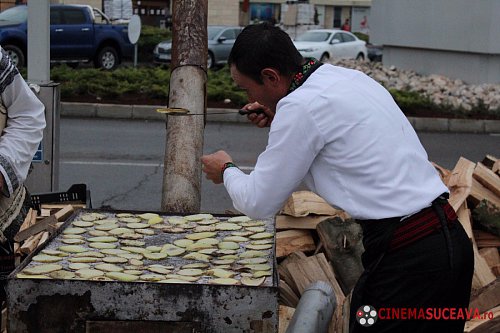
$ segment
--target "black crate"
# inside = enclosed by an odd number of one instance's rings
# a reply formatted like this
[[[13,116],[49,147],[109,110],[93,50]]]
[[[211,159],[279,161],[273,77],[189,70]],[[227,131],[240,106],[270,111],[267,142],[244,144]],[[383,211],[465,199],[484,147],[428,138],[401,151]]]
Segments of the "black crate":
[[[36,194],[32,194],[31,198],[33,205],[36,210],[40,210],[41,204],[50,203],[78,202],[86,205],[87,208],[91,208],[91,201],[90,192],[87,188],[86,184],[74,184],[65,192],[55,192]]]

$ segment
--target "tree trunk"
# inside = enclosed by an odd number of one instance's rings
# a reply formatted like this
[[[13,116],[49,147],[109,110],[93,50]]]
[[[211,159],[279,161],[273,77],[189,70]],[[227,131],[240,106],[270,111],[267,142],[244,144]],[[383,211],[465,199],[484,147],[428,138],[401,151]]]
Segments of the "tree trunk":
[[[173,2],[173,42],[171,66],[172,70],[170,83],[169,108],[186,108],[192,116],[167,116],[167,129],[162,197],[162,210],[171,213],[196,213],[200,211],[201,191],[201,163],[200,158],[203,152],[203,138],[206,108],[206,88],[207,76],[206,72],[207,42],[207,18],[208,4],[207,0],[179,0]]]

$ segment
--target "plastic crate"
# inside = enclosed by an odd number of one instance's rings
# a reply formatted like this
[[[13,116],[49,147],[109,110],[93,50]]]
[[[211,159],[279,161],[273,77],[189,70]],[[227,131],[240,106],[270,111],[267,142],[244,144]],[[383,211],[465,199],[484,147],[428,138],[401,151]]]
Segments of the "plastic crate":
[[[32,194],[31,197],[32,203],[35,209],[40,210],[41,204],[52,203],[79,202],[83,204],[86,204],[87,208],[92,208],[91,205],[90,191],[87,188],[86,184],[74,184],[65,192],[55,192],[36,194]]]

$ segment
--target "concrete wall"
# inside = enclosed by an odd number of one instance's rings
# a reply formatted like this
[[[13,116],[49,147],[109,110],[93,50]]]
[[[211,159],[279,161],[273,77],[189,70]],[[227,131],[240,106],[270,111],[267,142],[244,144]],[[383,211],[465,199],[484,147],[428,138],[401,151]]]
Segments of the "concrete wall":
[[[216,0],[208,0],[208,25],[239,25],[239,19],[240,5],[238,1]]]
[[[459,78],[471,83],[500,83],[500,44],[498,40],[500,33],[500,0],[484,0],[478,1],[458,0],[373,0],[371,10],[371,43],[384,45],[383,65],[394,65],[401,68],[411,69],[423,74],[440,74],[455,78]]]

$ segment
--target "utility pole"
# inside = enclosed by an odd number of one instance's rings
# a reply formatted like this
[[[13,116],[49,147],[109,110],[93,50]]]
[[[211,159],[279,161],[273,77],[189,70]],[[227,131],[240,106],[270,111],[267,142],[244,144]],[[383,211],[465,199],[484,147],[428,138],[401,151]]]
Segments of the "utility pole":
[[[180,108],[187,109],[192,116],[167,116],[166,125],[167,130],[162,197],[162,211],[173,213],[196,213],[200,211],[201,201],[201,163],[200,158],[203,152],[203,139],[206,109],[207,55],[208,50],[207,25],[208,0],[174,0],[173,5],[173,21],[172,30],[173,34],[169,102],[169,108]]]

